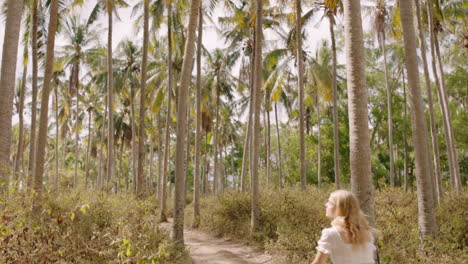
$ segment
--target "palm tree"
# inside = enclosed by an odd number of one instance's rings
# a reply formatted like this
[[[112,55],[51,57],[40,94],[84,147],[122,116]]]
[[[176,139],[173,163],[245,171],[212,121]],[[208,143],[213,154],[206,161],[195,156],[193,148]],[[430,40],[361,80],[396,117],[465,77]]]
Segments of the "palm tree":
[[[18,145],[15,159],[15,163],[14,172],[15,180],[19,180],[20,163],[24,165],[24,156],[23,152],[24,148],[24,104],[26,88],[27,76],[28,59],[29,55],[28,52],[27,45],[25,45],[23,56],[23,74],[20,88],[19,93],[18,112],[19,116],[19,128]]]
[[[2,95],[0,98],[1,111],[0,109],[0,128],[2,132],[0,139],[0,143],[2,146],[0,153],[0,191],[8,187],[10,169],[9,164],[12,127],[12,121],[13,99],[15,87],[16,75],[16,69],[19,39],[19,35],[21,24],[21,17],[23,6],[23,0],[7,0],[8,7],[5,31],[4,40],[1,71],[0,82],[0,91]]]
[[[335,186],[338,190],[340,188],[339,155],[339,145],[338,147],[339,139],[338,121],[337,88],[337,61],[336,48],[334,27],[335,23],[335,17],[340,9],[342,9],[342,0],[323,0],[318,3],[319,7],[324,10],[324,16],[328,17],[329,23],[329,28],[331,37],[332,49],[332,59],[333,63],[332,74],[332,80],[333,120],[334,127],[333,131],[334,143],[334,159],[335,181]]]
[[[296,18],[296,50],[297,54],[296,58],[298,75],[299,104],[299,115],[300,145],[300,170],[301,188],[304,192],[306,185],[306,170],[305,151],[304,128],[304,91],[303,76],[304,72],[302,50],[302,40],[301,11],[301,0],[295,0]]]
[[[458,164],[451,117],[448,99],[446,91],[443,65],[441,58],[438,38],[438,34],[442,29],[442,23],[433,13],[435,8],[432,0],[426,1],[430,36],[432,64],[433,72],[436,82],[443,122],[449,167],[451,179],[452,188],[458,195],[461,190],[461,182]]]
[[[33,209],[34,215],[39,215],[42,206],[41,203],[42,197],[43,177],[45,162],[45,148],[47,137],[48,117],[49,97],[53,72],[55,39],[58,24],[58,0],[52,0],[50,6],[50,18],[48,30],[45,70],[41,104],[41,109],[39,123],[38,139],[35,157],[34,172],[34,189],[37,195],[33,202]]]
[[[422,26],[420,11],[420,5],[419,0],[415,0],[415,4],[417,19],[417,23],[419,35],[419,39],[421,56],[423,61],[423,66],[425,81],[426,89],[428,98],[429,114],[429,122],[432,142],[433,160],[433,165],[434,165],[432,173],[433,190],[435,193],[434,198],[434,202],[440,202],[443,193],[442,189],[441,178],[441,171],[439,155],[439,146],[437,136],[437,132],[436,128],[434,111],[432,94],[431,81],[429,75],[426,53],[426,49],[424,33]]]
[[[412,1],[404,1],[400,0],[400,13],[403,31],[405,53],[405,57],[408,82],[410,93],[412,128],[416,169],[417,190],[418,198],[418,219],[420,231],[424,240],[429,236],[437,236],[437,227],[434,212],[434,208],[429,166],[429,154],[427,128],[424,115],[424,111],[419,82],[419,74],[417,62],[416,45],[416,36],[413,24],[413,6]]]
[[[137,185],[136,191],[137,195],[141,195],[143,187],[143,183],[144,149],[144,141],[145,137],[144,132],[145,108],[146,92],[147,69],[148,57],[149,29],[149,0],[144,0],[144,28],[143,49],[142,66],[141,73],[140,108],[140,116],[138,144],[138,170]]]
[[[174,211],[174,220],[172,232],[172,239],[178,243],[183,243],[184,239],[183,233],[184,223],[184,214],[185,200],[183,200],[185,191],[185,183],[184,158],[185,144],[189,144],[185,140],[185,133],[187,132],[186,121],[188,91],[191,78],[191,74],[193,66],[193,59],[195,43],[196,38],[195,37],[197,24],[198,14],[200,10],[200,0],[193,0],[191,4],[189,21],[188,26],[188,30],[185,48],[179,92],[179,103],[177,106],[177,134],[176,149],[175,172],[175,188]]]
[[[64,52],[67,62],[66,64],[71,67],[69,87],[70,93],[76,95],[75,132],[75,162],[74,187],[77,187],[78,181],[78,165],[79,143],[79,119],[80,113],[79,109],[80,95],[79,91],[80,87],[80,71],[82,62],[85,61],[90,49],[85,48],[97,41],[98,37],[95,30],[89,23],[81,25],[78,17],[75,16],[68,19],[65,23],[64,29],[64,34],[68,43],[64,47]]]
[[[347,72],[348,101],[350,140],[350,156],[351,178],[352,190],[359,200],[363,210],[369,218],[371,223],[374,224],[374,204],[371,165],[370,140],[368,125],[368,96],[366,84],[365,73],[364,45],[363,38],[360,2],[351,0],[344,0],[345,37],[346,57],[348,62],[346,66]]]
[[[259,202],[259,151],[260,143],[259,139],[260,129],[260,123],[259,119],[260,111],[260,90],[262,86],[262,50],[263,28],[263,0],[257,0],[256,7],[254,53],[255,59],[254,70],[253,74],[254,78],[253,87],[253,118],[252,149],[251,187],[252,187],[251,194],[251,231],[256,232],[259,227],[259,219],[260,215]]]
[[[203,4],[200,2],[200,6],[198,22],[197,49],[197,56],[196,60],[197,64],[196,95],[196,117],[195,154],[194,167],[195,165],[194,179],[193,202],[194,206],[193,227],[198,229],[200,222],[200,189],[201,185],[200,164],[201,130],[201,71],[202,73],[201,64],[202,36],[203,30]]]

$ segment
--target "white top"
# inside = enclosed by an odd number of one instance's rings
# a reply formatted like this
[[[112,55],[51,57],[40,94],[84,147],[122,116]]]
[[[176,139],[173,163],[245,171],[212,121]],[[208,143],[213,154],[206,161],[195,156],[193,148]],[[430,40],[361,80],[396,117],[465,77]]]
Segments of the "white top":
[[[331,227],[322,230],[322,234],[317,246],[316,249],[321,252],[330,255],[333,264],[374,264],[374,256],[375,246],[372,238],[372,242],[367,242],[364,246],[353,249],[352,245],[348,243],[345,243],[336,227]]]

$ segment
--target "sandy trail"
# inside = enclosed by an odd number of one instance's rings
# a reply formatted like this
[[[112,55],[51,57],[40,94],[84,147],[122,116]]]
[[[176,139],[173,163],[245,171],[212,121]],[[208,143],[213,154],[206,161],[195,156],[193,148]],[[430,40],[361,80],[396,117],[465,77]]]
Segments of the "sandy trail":
[[[186,229],[184,232],[184,236],[185,244],[190,253],[191,261],[192,264],[269,264],[275,264],[272,257],[260,250],[242,243],[241,242],[226,238],[218,238],[210,234],[195,230]],[[170,230],[172,219],[169,219],[170,222],[163,225],[165,229]]]

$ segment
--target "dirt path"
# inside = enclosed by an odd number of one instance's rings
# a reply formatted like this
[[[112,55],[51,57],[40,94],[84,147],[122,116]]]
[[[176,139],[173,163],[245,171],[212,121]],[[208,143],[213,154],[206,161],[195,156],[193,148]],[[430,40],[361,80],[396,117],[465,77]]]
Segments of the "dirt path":
[[[189,249],[192,264],[271,264],[275,264],[271,256],[258,249],[246,245],[238,241],[226,238],[218,238],[210,234],[195,230],[184,230],[184,238],[188,251]],[[170,229],[172,223],[167,223],[163,227]]]

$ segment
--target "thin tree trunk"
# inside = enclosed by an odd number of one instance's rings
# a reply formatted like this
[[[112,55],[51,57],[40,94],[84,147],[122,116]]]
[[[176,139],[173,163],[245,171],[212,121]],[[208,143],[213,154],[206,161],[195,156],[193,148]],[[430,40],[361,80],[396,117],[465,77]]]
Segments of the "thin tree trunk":
[[[153,184],[154,182],[154,173],[153,169],[154,155],[154,142],[153,135],[150,135],[149,140],[150,138],[150,145],[149,170],[148,190],[151,194]]]
[[[405,78],[404,69],[402,72],[402,81],[404,97],[404,125],[403,129],[404,145],[404,189],[406,193],[408,190],[408,150],[407,131],[407,127],[406,123],[408,119],[407,116],[407,102],[406,91]]]
[[[320,107],[318,95],[316,93],[317,112],[317,121],[318,131],[317,138],[318,136],[317,153],[317,169],[318,187],[320,188],[322,184],[321,165],[321,124]]]
[[[133,87],[130,87],[131,91],[130,90],[131,96],[130,108],[131,114],[131,130],[132,138],[131,143],[132,171],[132,175],[133,191],[136,192],[137,182],[137,149],[136,132],[135,111],[134,101],[135,99],[135,90],[134,92],[135,87],[131,86]]]
[[[410,88],[411,115],[414,146],[414,151],[416,167],[416,174],[418,198],[418,219],[420,231],[424,241],[428,236],[437,236],[437,227],[434,212],[432,197],[432,188],[430,179],[428,138],[423,105],[419,81],[419,74],[417,62],[416,45],[416,36],[413,25],[413,6],[411,1],[400,1],[400,13],[403,30],[406,66],[408,75],[408,84]]]
[[[200,158],[201,124],[201,62],[202,39],[203,31],[203,21],[202,2],[200,6],[198,21],[197,51],[197,60],[196,58],[197,66],[196,93],[196,125],[195,148],[195,159],[194,164],[195,168],[194,177],[194,185],[193,198],[194,210],[193,221],[192,228],[198,228],[200,224],[200,184],[201,180],[200,169]]]
[[[269,109],[270,105],[269,98],[268,101],[268,107],[266,110],[266,118],[267,120],[266,125],[267,141],[266,148],[267,156],[266,167],[267,185],[269,185],[270,181],[270,177],[271,161],[270,159],[271,155],[271,140],[270,117],[270,113]]]
[[[214,186],[213,184],[214,188],[213,190],[215,194],[219,192],[219,187],[220,181],[218,173],[218,129],[220,120],[219,119],[219,114],[220,94],[220,87],[219,82],[220,80],[219,73],[217,77],[216,98],[216,123],[214,129]]]
[[[256,232],[259,228],[259,219],[260,215],[259,200],[259,154],[260,140],[259,136],[260,132],[260,122],[259,118],[260,110],[260,90],[262,86],[262,53],[263,23],[263,0],[257,0],[256,10],[255,47],[255,69],[254,74],[253,105],[254,109],[253,116],[253,122],[252,145],[253,151],[252,155],[251,180],[251,231]]]
[[[0,135],[0,145],[2,146],[0,149],[0,192],[4,189],[8,189],[10,169],[10,153],[12,129],[13,100],[15,88],[17,59],[19,40],[19,35],[21,24],[21,17],[23,6],[23,0],[8,0],[8,8],[6,21],[3,50],[0,85],[0,107],[0,131],[2,131]]]
[[[244,143],[243,154],[242,164],[241,183],[241,192],[245,192],[247,187],[247,171],[249,166],[251,142],[252,126],[253,103],[253,90],[254,84],[253,80],[254,66],[255,60],[254,56],[255,50],[253,53],[250,58],[251,58],[251,65],[250,69],[251,71],[250,78],[250,83],[249,87],[250,87],[249,110],[248,122],[246,132]],[[255,38],[254,41],[255,44]]]
[[[102,188],[103,184],[104,174],[103,150],[105,145],[105,139],[104,135],[105,133],[105,118],[104,118],[107,114],[107,104],[105,104],[104,114],[103,116],[101,128],[101,140],[100,144],[99,163],[98,182],[97,184],[99,189]],[[106,95],[103,101],[107,101],[107,97]]]
[[[167,183],[168,163],[168,159],[170,151],[170,130],[171,108],[172,84],[172,38],[169,36],[172,36],[172,3],[168,2],[167,10],[168,14],[167,22],[168,38],[168,84],[167,97],[168,103],[166,120],[165,131],[165,142],[164,165],[164,170],[161,185],[162,189],[160,203],[161,203],[160,208],[161,208],[160,215],[160,222],[167,222],[166,212],[167,202]]]
[[[59,167],[59,120],[58,115],[59,117],[58,104],[58,91],[59,87],[57,84],[54,90],[55,90],[55,118],[56,126],[55,145],[55,190],[58,190],[59,184],[59,171],[58,173]]]
[[[15,180],[19,181],[20,180],[20,176],[19,172],[20,168],[20,163],[23,163],[24,156],[23,152],[24,146],[24,101],[26,89],[27,75],[27,62],[24,62],[23,74],[22,79],[20,94],[19,105],[19,131],[18,144],[15,161],[15,171],[14,169]]]
[[[45,149],[47,138],[48,119],[49,97],[53,72],[55,39],[58,23],[58,0],[52,0],[50,8],[50,18],[48,30],[46,53],[45,72],[42,93],[40,118],[39,123],[39,128],[38,139],[35,158],[34,185],[34,191],[36,192],[36,196],[33,202],[33,215],[39,216],[42,206],[43,175],[45,163]]]
[[[296,8],[296,52],[297,52],[296,56],[298,76],[299,103],[299,117],[300,151],[300,170],[301,190],[304,191],[306,187],[306,170],[305,149],[304,126],[304,95],[303,72],[304,68],[303,66],[302,43],[302,39],[301,12],[302,14],[301,5],[301,0],[295,0]]]
[[[186,200],[186,196],[188,189],[188,176],[189,172],[190,156],[190,104],[188,104],[187,107],[187,112],[186,116],[187,120],[187,134],[185,154],[186,154],[185,160],[185,164],[184,169],[185,169],[184,174],[185,179],[184,180],[184,200],[183,198],[184,204]],[[190,95],[188,95],[188,99],[190,100]]]
[[[334,29],[334,19],[333,14],[329,14],[329,18],[330,32],[331,36],[332,50],[333,63],[332,64],[332,91],[333,111],[332,116],[333,114],[333,121],[334,153],[334,161],[335,183],[335,188],[340,190],[340,173],[339,169],[340,165],[339,160],[339,145],[338,115],[338,111],[337,96],[338,98],[337,89],[337,71],[336,67],[337,67],[336,49]]]
[[[89,156],[91,149],[92,133],[91,121],[92,117],[92,113],[93,112],[89,111],[88,131],[88,144],[86,154],[86,164],[85,166],[86,170],[85,187],[86,189],[88,185],[89,173]]]
[[[361,6],[359,1],[345,0],[344,5],[345,35],[345,49],[347,65],[346,66],[347,77],[348,97],[350,156],[350,166],[352,190],[360,202],[361,207],[368,218],[371,225],[374,225],[374,202],[372,178],[371,165],[370,139],[368,125],[368,96],[365,71],[365,58],[361,14]]]
[[[209,153],[208,148],[208,130],[205,135],[205,140],[206,152],[204,156],[205,156],[205,171],[203,179],[203,193],[206,194],[209,190],[208,186],[209,184],[208,178],[209,172],[209,161],[208,157]]]
[[[278,179],[280,187],[284,187],[284,182],[282,172],[282,164],[281,145],[280,135],[278,117],[277,102],[275,102],[275,112],[276,128],[277,136],[278,154],[278,159],[279,165],[278,170],[279,176],[278,174]]]
[[[76,96],[76,102],[75,123],[75,164],[74,181],[73,185],[75,189],[76,188],[78,187],[78,170],[79,148],[79,85],[78,81],[79,75],[79,62],[77,62],[74,66],[73,64],[72,70],[76,72],[74,72],[75,81],[74,81]]]
[[[385,29],[380,34],[381,47],[384,58],[384,63],[385,81],[387,96],[387,104],[388,138],[388,146],[390,162],[390,183],[391,187],[395,187],[395,168],[394,163],[393,140],[393,132],[392,109],[392,96],[389,83],[388,74],[387,56],[386,51],[386,44]]]
[[[177,129],[176,148],[175,171],[175,187],[174,210],[174,220],[172,230],[172,240],[177,243],[184,244],[184,210],[185,202],[183,199],[185,190],[184,177],[184,162],[185,134],[187,131],[186,118],[187,109],[188,93],[193,65],[194,48],[196,39],[195,36],[200,5],[200,0],[193,0],[191,3],[190,18],[189,16],[187,39],[186,39],[179,91],[179,103],[177,106]]]
[[[423,62],[424,75],[427,94],[428,98],[429,112],[429,120],[431,136],[432,141],[433,161],[431,165],[433,165],[433,177],[432,177],[434,195],[434,202],[439,203],[443,195],[441,181],[441,171],[439,155],[439,147],[436,128],[434,111],[432,94],[431,81],[429,75],[426,53],[425,39],[423,29],[422,27],[420,5],[419,0],[415,0],[416,13],[417,17],[417,22],[420,42],[420,50]]]
[[[456,153],[451,150],[455,148],[451,141],[451,136],[450,127],[451,125],[450,110],[448,106],[448,100],[446,95],[445,84],[443,73],[443,70],[440,59],[440,53],[441,52],[437,53],[438,49],[437,37],[435,31],[433,23],[432,5],[432,1],[428,0],[426,3],[428,12],[428,21],[430,21],[429,26],[431,48],[432,68],[438,93],[439,101],[441,110],[444,129],[446,146],[447,150],[447,157],[449,164],[450,178],[450,182],[452,189],[459,193],[458,187],[456,183],[456,174],[457,176],[456,165],[457,163],[453,154]],[[439,80],[439,74],[441,75]],[[437,65],[437,60],[439,63]],[[438,70],[437,66],[439,66]],[[440,72],[436,71],[439,70]]]
[[[36,148],[36,136],[37,130],[36,126],[37,112],[37,105],[38,83],[38,7],[38,0],[33,0],[32,13],[32,30],[31,34],[32,62],[32,95],[31,116],[31,120],[30,143],[28,168],[27,185],[29,187],[33,187],[34,169],[35,156]]]
[[[147,72],[148,56],[149,32],[149,0],[144,0],[144,26],[143,49],[143,53],[141,74],[140,107],[139,126],[138,149],[138,172],[136,193],[139,197],[141,195],[143,190],[144,172],[144,167],[145,151],[144,147],[145,137],[145,130],[144,126],[145,114],[146,87]]]
[[[456,146],[453,132],[452,121],[449,104],[448,97],[446,92],[444,72],[440,52],[437,34],[434,35],[435,42],[434,42],[436,53],[437,61],[438,61],[437,65],[439,66],[440,82],[441,82],[440,89],[441,107],[443,107],[442,113],[444,116],[444,123],[447,128],[446,139],[450,140],[447,145],[447,148],[450,153],[449,160],[450,167],[454,168],[453,169],[453,176],[455,187],[456,193],[459,195],[461,192],[461,181],[458,162],[456,150]]]
[[[112,47],[112,39],[113,25],[112,8],[108,6],[107,10],[108,12],[108,36],[107,59],[107,67],[108,73],[107,78],[108,106],[108,129],[107,160],[107,181],[108,185],[111,182],[114,171],[114,133],[113,110],[113,103],[114,99],[113,82]]]
[[[163,147],[162,135],[161,108],[158,112],[158,118],[157,116],[158,122],[158,170],[157,187],[157,191],[156,196],[160,202],[162,189],[161,188],[162,182],[163,166],[163,162],[162,145]]]

